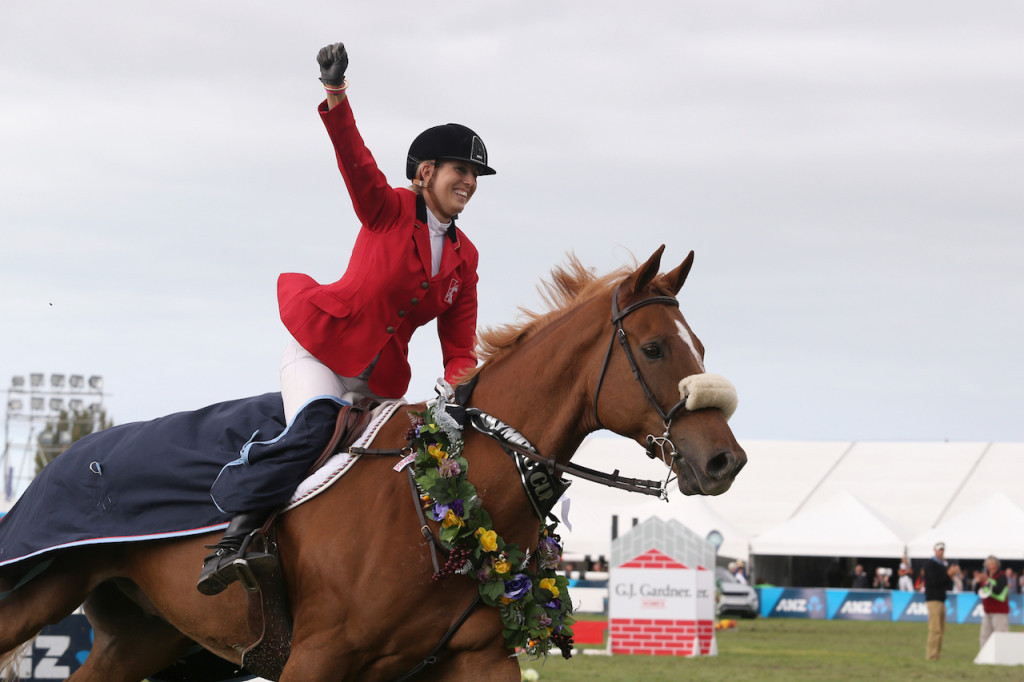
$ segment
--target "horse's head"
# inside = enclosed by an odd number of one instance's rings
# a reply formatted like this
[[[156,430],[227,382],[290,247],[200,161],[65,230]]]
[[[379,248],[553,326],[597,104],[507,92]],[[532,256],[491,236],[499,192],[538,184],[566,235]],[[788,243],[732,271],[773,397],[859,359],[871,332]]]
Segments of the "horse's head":
[[[599,425],[640,441],[653,457],[659,457],[674,470],[682,493],[716,495],[726,491],[746,462],[746,456],[726,422],[736,407],[736,392],[726,379],[704,371],[704,347],[687,324],[675,298],[684,283],[693,262],[692,251],[678,268],[667,274],[658,275],[663,245],[650,259],[625,278],[612,293],[611,309],[614,331],[594,394],[594,405]]]

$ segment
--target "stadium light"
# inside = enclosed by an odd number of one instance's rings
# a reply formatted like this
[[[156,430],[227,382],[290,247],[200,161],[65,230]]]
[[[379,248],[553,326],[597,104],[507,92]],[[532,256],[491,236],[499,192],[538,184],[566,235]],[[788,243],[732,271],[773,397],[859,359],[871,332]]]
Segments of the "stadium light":
[[[53,451],[70,445],[80,425],[96,427],[101,425],[100,417],[104,414],[104,380],[102,376],[79,373],[61,373],[27,372],[21,375],[12,375],[6,398],[7,411],[4,421],[4,444],[0,454],[0,475],[4,480],[0,502],[11,502],[18,491],[33,476],[20,473],[36,453],[35,441]]]

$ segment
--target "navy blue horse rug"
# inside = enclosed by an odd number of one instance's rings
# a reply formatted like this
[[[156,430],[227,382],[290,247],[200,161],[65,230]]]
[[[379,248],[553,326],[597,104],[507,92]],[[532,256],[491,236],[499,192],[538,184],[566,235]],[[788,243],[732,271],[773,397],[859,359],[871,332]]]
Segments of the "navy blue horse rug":
[[[125,424],[90,435],[77,442],[43,469],[8,513],[0,519],[0,566],[16,563],[60,549],[95,544],[140,541],[208,533],[225,527],[235,512],[283,505],[332,436],[341,403],[331,399],[318,399],[305,406],[286,429],[280,393],[269,394],[216,404],[194,411],[178,413],[150,421]]]

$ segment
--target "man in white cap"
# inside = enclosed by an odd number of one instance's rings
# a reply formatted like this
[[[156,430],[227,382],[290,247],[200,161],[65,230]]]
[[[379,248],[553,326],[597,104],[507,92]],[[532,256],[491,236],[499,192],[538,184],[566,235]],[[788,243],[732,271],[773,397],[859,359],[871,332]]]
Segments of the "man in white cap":
[[[952,589],[951,568],[944,557],[945,545],[942,541],[934,544],[934,556],[926,564],[924,570],[925,597],[928,613],[928,634],[926,650],[926,659],[937,661],[940,655],[945,626],[946,608],[945,602],[947,589]]]

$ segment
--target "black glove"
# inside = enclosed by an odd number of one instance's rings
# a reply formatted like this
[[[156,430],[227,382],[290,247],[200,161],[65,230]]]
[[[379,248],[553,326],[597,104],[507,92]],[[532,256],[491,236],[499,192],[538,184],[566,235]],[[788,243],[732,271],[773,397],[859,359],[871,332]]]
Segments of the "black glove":
[[[321,48],[317,55],[317,60],[320,66],[321,72],[320,80],[325,86],[340,87],[344,81],[344,74],[348,64],[348,55],[342,42]]]

